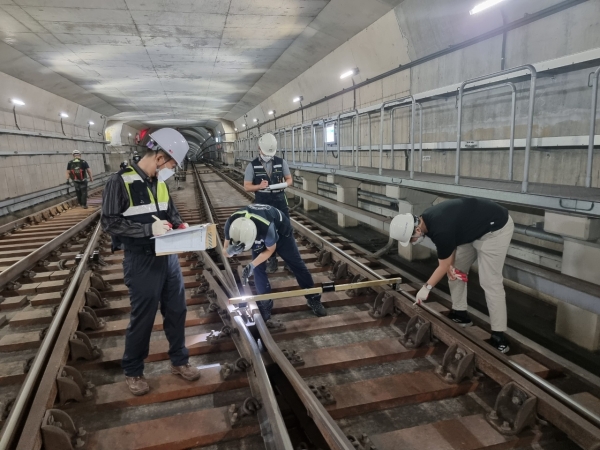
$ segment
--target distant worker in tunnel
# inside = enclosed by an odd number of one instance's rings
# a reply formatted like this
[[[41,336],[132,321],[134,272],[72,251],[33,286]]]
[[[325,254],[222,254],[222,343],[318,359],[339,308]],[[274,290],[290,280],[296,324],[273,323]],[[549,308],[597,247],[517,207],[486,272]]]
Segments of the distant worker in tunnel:
[[[311,274],[302,259],[293,236],[293,229],[289,220],[282,211],[269,205],[259,204],[252,204],[233,213],[225,224],[225,240],[223,253],[227,257],[232,257],[245,251],[252,250],[252,261],[244,267],[242,277],[243,284],[254,273],[256,290],[260,294],[266,294],[271,292],[271,287],[266,272],[266,261],[276,253],[282,258],[296,278],[300,288],[314,288],[314,282]],[[327,316],[327,312],[321,302],[321,294],[306,295],[307,305],[317,317]],[[273,306],[273,300],[266,300],[256,302],[262,317],[268,324]]]
[[[259,156],[249,163],[245,170],[244,181],[244,189],[248,192],[255,192],[255,203],[270,205],[278,209],[289,219],[289,212],[285,188],[293,184],[292,176],[287,162],[282,158],[275,156],[277,151],[277,141],[274,135],[270,133],[265,133],[258,140]],[[277,259],[274,254],[267,262],[266,273],[273,273],[277,271]]]
[[[484,291],[489,313],[492,333],[490,343],[503,354],[509,351],[509,345],[504,333],[507,329],[507,310],[502,271],[514,229],[514,224],[507,209],[487,199],[465,198],[444,201],[425,210],[419,218],[409,213],[395,216],[390,225],[390,236],[406,246],[410,243],[416,245],[428,236],[436,246],[439,263],[438,267],[416,295],[418,304],[426,300],[432,288],[447,274],[453,306],[447,318],[464,327],[473,325],[467,310],[467,275],[473,263],[478,259],[479,280]]]
[[[73,183],[79,205],[85,209],[89,208],[87,205],[88,183],[87,178],[89,175],[89,181],[93,183],[93,176],[90,168],[87,162],[81,158],[81,154],[79,150],[73,150],[72,154],[73,158],[67,165],[67,184]]]
[[[153,236],[161,236],[173,228],[181,229],[189,227],[182,220],[171,198],[165,181],[173,175],[175,166],[181,164],[189,149],[186,139],[174,129],[164,128],[150,134],[153,142],[138,164],[134,163],[111,176],[104,191],[101,222],[103,229],[113,237],[113,246],[124,246],[124,281],[129,290],[131,307],[130,322],[127,328],[122,365],[130,391],[135,395],[143,395],[150,390],[144,376],[144,361],[148,356],[151,335],[159,306],[163,319],[163,328],[169,344],[169,356],[171,363],[171,372],[189,381],[197,380],[201,373],[188,362],[189,352],[185,345],[186,298],[183,278],[177,254],[156,256]]]

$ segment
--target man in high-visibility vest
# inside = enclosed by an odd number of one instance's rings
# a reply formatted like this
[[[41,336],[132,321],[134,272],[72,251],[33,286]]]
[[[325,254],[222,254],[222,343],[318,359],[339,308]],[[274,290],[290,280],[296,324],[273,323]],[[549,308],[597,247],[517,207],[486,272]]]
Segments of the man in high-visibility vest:
[[[288,164],[283,158],[276,156],[277,148],[277,141],[274,135],[270,133],[265,133],[258,139],[259,156],[249,163],[245,169],[244,182],[244,189],[248,192],[255,192],[255,203],[269,205],[274,207],[281,211],[289,219],[290,217],[285,189],[293,184],[293,179]],[[274,254],[267,262],[266,273],[273,273],[277,271],[277,259]]]
[[[198,380],[200,372],[189,364],[185,338],[186,301],[184,283],[177,255],[156,256],[153,237],[162,235],[174,228],[187,228],[187,224],[183,222],[171,198],[165,181],[173,175],[175,166],[181,164],[189,149],[187,141],[178,131],[164,127],[150,135],[154,143],[139,162],[120,170],[109,179],[104,191],[101,222],[103,229],[113,237],[113,247],[124,248],[123,266],[125,283],[129,289],[131,306],[130,321],[126,332],[125,350],[122,361],[128,387],[134,395],[143,395],[150,390],[144,376],[144,360],[148,356],[150,339],[159,305],[163,320],[163,326],[169,345],[169,355],[171,362],[171,372],[189,381]]]
[[[81,158],[81,154],[79,150],[75,150],[72,152],[73,158],[67,165],[67,184],[73,183],[79,205],[85,209],[87,209],[87,194],[88,184],[87,177],[89,174],[89,181],[92,182],[93,178],[91,170],[87,162]]]
[[[243,268],[243,284],[253,273],[257,293],[262,294],[271,293],[271,287],[266,272],[266,261],[277,252],[288,266],[296,278],[300,288],[314,288],[314,282],[311,274],[302,259],[293,236],[293,229],[288,218],[279,210],[269,205],[259,204],[251,204],[232,214],[225,224],[225,240],[223,253],[227,257],[232,257],[245,251],[252,250],[253,261]],[[321,294],[306,295],[307,305],[318,317],[326,316],[327,312],[321,302]],[[261,315],[268,325],[273,305],[273,300],[257,301]]]

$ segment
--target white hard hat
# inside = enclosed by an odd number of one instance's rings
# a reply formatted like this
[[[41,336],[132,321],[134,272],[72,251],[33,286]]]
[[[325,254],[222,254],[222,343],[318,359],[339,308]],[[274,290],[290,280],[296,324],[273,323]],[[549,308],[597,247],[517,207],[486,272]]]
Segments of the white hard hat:
[[[246,251],[250,249],[254,243],[257,235],[257,230],[256,226],[252,220],[244,217],[241,217],[234,220],[231,224],[229,231],[230,239],[232,239],[234,243],[238,243],[243,242],[245,246],[244,250]]]
[[[79,150],[76,149],[72,151],[73,156],[74,155],[77,154],[81,154]]]
[[[258,145],[263,154],[267,156],[275,156],[277,149],[277,141],[274,135],[270,133],[266,133],[259,138]]]
[[[390,224],[390,237],[399,241],[400,244],[405,247],[409,244],[412,236],[414,232],[416,220],[414,215],[410,213],[398,214],[400,215],[395,216]]]
[[[180,168],[183,161],[189,150],[189,144],[182,134],[171,128],[163,128],[150,134],[150,136],[158,146],[176,161]]]

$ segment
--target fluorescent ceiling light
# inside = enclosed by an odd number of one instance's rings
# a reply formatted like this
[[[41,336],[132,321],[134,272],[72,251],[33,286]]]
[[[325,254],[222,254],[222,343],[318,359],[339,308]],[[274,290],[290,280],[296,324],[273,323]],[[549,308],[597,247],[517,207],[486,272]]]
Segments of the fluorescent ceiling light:
[[[243,127],[246,127],[246,124],[243,124]]]
[[[341,74],[340,77],[340,79],[343,79],[354,75],[358,73],[358,69],[353,69],[351,70],[350,70]]]
[[[478,4],[475,7],[469,11],[470,15],[473,15],[491,7],[505,0],[487,0],[483,2]]]
[[[257,118],[254,118],[253,121],[255,124],[257,122]]]
[[[299,97],[295,97],[293,100],[294,103],[299,102],[300,102],[304,99],[303,98],[302,96],[297,96]]]
[[[11,99],[11,101],[14,105],[23,106],[26,104],[21,100],[17,99]]]
[[[236,128],[234,128],[234,131],[238,131],[238,129]]]
[[[274,113],[273,109],[272,111],[271,109],[269,112],[268,110],[268,115],[273,115]]]
[[[67,113],[61,112],[60,115],[60,117],[64,118],[68,118],[69,117]]]
[[[92,121],[87,122],[90,124],[88,125],[94,125],[94,122]]]

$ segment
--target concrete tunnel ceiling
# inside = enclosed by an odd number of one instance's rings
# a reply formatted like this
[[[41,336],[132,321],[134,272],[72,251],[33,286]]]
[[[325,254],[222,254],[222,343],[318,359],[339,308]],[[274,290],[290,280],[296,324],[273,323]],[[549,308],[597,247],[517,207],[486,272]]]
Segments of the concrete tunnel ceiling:
[[[403,0],[35,0],[0,0],[0,67],[3,72],[92,109],[113,119],[150,126],[200,126],[204,121],[219,119],[233,120],[244,114],[350,38],[374,22]]]

